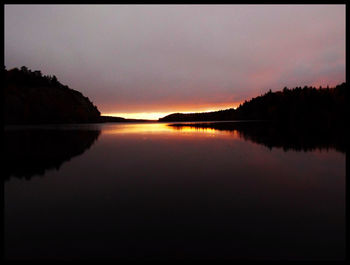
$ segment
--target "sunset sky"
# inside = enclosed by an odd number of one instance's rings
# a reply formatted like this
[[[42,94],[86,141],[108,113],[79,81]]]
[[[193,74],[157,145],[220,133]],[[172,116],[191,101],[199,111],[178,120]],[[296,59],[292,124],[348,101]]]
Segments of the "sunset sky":
[[[245,100],[272,90],[281,90],[284,86],[291,87],[308,85],[319,86],[332,86],[345,81],[345,5],[158,5],[5,5],[5,67],[9,69],[24,65],[33,70],[39,70],[46,75],[56,75],[60,82],[81,92],[97,105],[102,114],[133,118],[146,118],[155,119],[174,112],[191,112],[215,110],[235,107]]]

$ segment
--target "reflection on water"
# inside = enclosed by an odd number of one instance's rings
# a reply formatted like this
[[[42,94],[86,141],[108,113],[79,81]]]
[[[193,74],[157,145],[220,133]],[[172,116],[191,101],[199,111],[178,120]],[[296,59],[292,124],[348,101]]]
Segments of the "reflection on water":
[[[6,181],[11,176],[22,178],[29,179],[33,176],[38,175],[44,175],[47,170],[54,169],[59,170],[62,164],[77,156],[83,154],[99,138],[100,130],[89,130],[67,129],[63,130],[45,129],[35,129],[25,130],[5,130],[4,135],[4,149],[5,153],[4,162],[4,176]]]
[[[213,128],[201,128],[182,126],[181,129],[181,133],[175,134],[173,130],[178,128],[176,127],[168,127],[169,124],[161,123],[149,123],[143,124],[133,123],[128,124],[121,124],[117,126],[111,126],[104,128],[103,133],[106,134],[141,134],[145,133],[150,134],[170,134],[174,136],[185,136],[189,134],[183,134],[186,132],[195,132],[197,131],[217,133],[218,131]],[[186,123],[182,124],[186,126]]]
[[[118,126],[106,126],[103,131],[104,134],[126,134],[124,133],[131,134],[152,133],[158,133],[167,132],[171,131],[171,129],[161,123],[145,123],[141,124],[137,123],[126,123],[122,124],[118,124]]]
[[[182,123],[168,124],[175,129],[183,131],[194,130],[202,130],[208,132],[217,131],[215,130],[222,131],[231,132],[233,137],[239,137],[265,146],[271,149],[274,147],[281,147],[285,151],[291,150],[302,151],[324,150],[333,149],[345,153],[346,148],[345,139],[345,129],[318,127],[294,126],[264,122],[210,122],[206,123],[201,122],[197,123]]]
[[[62,130],[41,128],[5,131],[5,149],[8,156],[6,171],[9,178],[5,183],[5,258],[10,259],[148,259],[156,258],[215,259],[309,259],[314,260],[345,259],[345,154],[337,143],[316,136],[316,140],[299,136],[299,140],[284,136],[278,136],[278,131],[238,127],[227,129],[227,125],[169,126],[165,123],[143,124],[97,124],[94,129],[81,127]],[[43,178],[32,178],[28,181],[18,177],[37,175],[43,173]],[[316,149],[328,147],[329,151],[325,152]]]

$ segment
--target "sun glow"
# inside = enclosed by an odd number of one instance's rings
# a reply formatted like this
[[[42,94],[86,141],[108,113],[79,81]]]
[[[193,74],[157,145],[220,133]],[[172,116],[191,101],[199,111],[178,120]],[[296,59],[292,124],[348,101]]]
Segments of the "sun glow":
[[[103,131],[103,134],[110,135],[115,135],[117,134],[126,136],[132,134],[141,134],[145,136],[156,135],[163,135],[178,137],[194,137],[199,134],[203,136],[212,137],[218,135],[225,136],[225,135],[231,138],[238,138],[237,130],[231,131],[222,131],[212,128],[199,127],[191,126],[186,126],[186,122],[180,123],[184,126],[173,126],[174,123],[161,123],[155,122],[153,123],[112,123],[106,126]]]
[[[139,112],[135,113],[103,113],[102,115],[106,116],[123,117],[121,118],[132,119],[139,119],[154,120],[158,120],[158,119],[167,115],[171,114],[171,112]]]
[[[169,111],[164,112],[118,112],[106,113],[102,113],[103,116],[109,116],[120,117],[128,119],[137,119],[154,120],[158,120],[158,119],[166,116],[173,113],[183,113],[185,114],[190,113],[209,112],[227,109],[232,108],[237,108],[239,104],[240,103],[224,103],[226,104],[218,105],[215,107],[210,107],[206,106],[202,107],[199,107],[195,109],[187,108],[180,108]]]

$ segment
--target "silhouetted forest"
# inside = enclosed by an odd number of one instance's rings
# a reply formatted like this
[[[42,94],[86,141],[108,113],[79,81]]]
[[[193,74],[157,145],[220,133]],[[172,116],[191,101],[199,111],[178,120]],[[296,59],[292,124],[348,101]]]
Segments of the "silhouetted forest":
[[[4,160],[4,177],[6,181],[12,176],[19,178],[29,179],[33,176],[38,175],[44,175],[46,170],[54,169],[58,170],[64,162],[68,161],[72,158],[82,154],[91,147],[98,138],[100,134],[100,130],[86,130],[66,129],[62,130],[52,129],[34,129],[20,130],[5,130],[4,133]]]
[[[4,118],[5,124],[29,124],[52,123],[77,123],[98,122],[100,117],[100,113],[95,105],[86,97],[81,93],[75,90],[71,89],[67,86],[60,83],[55,76],[45,76],[39,71],[32,71],[24,66],[20,69],[16,68],[8,71],[5,68],[3,72],[5,81],[4,94]]]
[[[327,149],[334,149],[340,152],[346,153],[346,134],[345,130],[337,127],[331,128],[318,124],[314,124],[310,126],[294,126],[290,124],[271,121],[242,122],[221,122],[199,123],[171,124],[167,125],[180,130],[184,127],[203,129],[209,128],[224,131],[232,132],[237,131],[238,135],[244,139],[266,146],[270,149],[275,148],[283,148],[284,151],[292,150],[299,151],[309,151]]]
[[[241,104],[237,109],[230,109],[213,112],[185,114],[178,113],[172,114],[158,120],[161,121],[208,121],[231,120],[269,120],[292,123],[321,123],[327,126],[345,126],[346,108],[346,97],[347,83],[343,83],[333,88],[318,88],[305,86],[304,88],[298,87],[291,89],[285,88],[281,91],[271,92],[271,90],[263,95],[254,98]]]
[[[131,119],[127,119],[119,117],[105,116],[101,116],[99,111],[95,105],[86,97],[80,92],[70,88],[66,85],[61,84],[55,75],[42,75],[41,71],[32,71],[23,65],[21,69],[15,68],[8,71],[5,67],[3,73],[5,82],[4,95],[4,118],[5,124],[47,124],[70,123],[93,123],[116,122],[145,122],[148,120]]]
[[[103,123],[106,122],[155,122],[152,120],[135,119],[128,119],[119,117],[109,116],[100,116],[99,122]]]
[[[55,76],[45,76],[39,71],[32,71],[24,66],[20,69],[16,68],[8,71],[4,68],[3,72],[5,81],[4,94],[4,124],[34,124],[57,123],[78,123],[144,121],[115,117],[101,116],[96,106],[83,94],[60,83]],[[187,114],[175,113],[159,119],[159,121],[211,121],[234,120],[270,120],[295,124],[321,123],[327,126],[345,127],[346,97],[347,84],[344,83],[333,88],[297,87],[293,89],[285,88],[281,91],[274,92],[270,91],[243,103],[236,109],[230,109],[204,113],[193,113]]]

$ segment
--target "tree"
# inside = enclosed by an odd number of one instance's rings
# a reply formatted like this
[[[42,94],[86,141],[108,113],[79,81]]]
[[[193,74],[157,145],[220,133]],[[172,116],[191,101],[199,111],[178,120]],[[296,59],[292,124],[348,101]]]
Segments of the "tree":
[[[21,69],[22,72],[27,73],[28,73],[28,68],[26,66],[22,66]]]
[[[52,80],[53,85],[54,84],[57,84],[58,82],[57,77],[54,75],[53,75],[51,80]]]
[[[41,71],[36,70],[35,72],[34,70],[34,75],[39,77],[43,76],[42,75]]]

